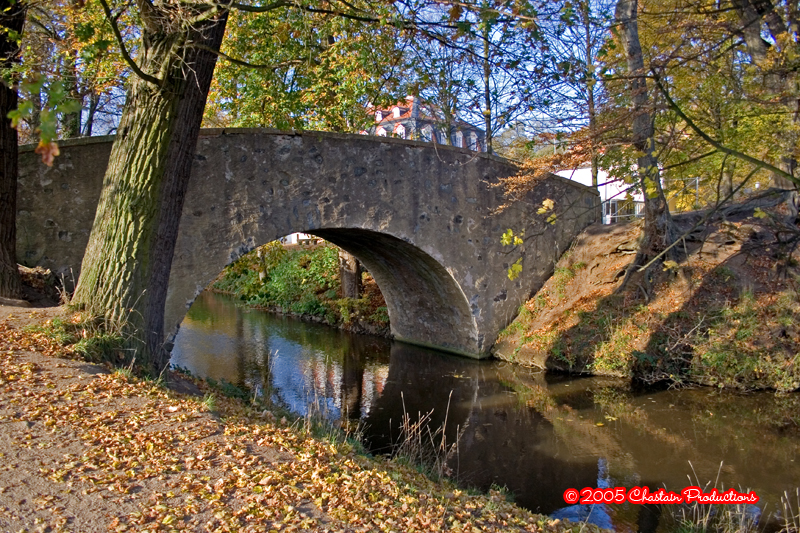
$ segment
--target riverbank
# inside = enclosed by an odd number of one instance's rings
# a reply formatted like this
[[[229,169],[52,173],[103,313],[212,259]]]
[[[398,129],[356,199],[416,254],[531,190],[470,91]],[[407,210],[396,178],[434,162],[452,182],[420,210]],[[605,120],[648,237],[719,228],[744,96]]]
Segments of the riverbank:
[[[382,295],[376,283],[368,273],[363,273],[361,298],[348,298],[343,296],[339,272],[338,248],[330,244],[311,246],[284,246],[276,241],[263,246],[247,254],[224,269],[217,280],[211,284],[210,290],[236,297],[246,306],[327,325],[355,333],[390,337],[388,310]]]
[[[474,496],[447,482],[435,483],[412,468],[385,459],[363,456],[337,432],[314,438],[304,420],[290,420],[278,413],[255,408],[246,402],[220,395],[206,383],[172,372],[159,382],[138,379],[125,370],[110,371],[107,367],[76,359],[73,350],[40,333],[25,332],[22,327],[56,318],[57,308],[42,310],[0,307],[0,438],[3,462],[0,472],[0,530],[83,531],[270,531],[274,530],[327,531],[599,531],[595,526],[551,520],[516,507],[497,491]]]
[[[764,198],[757,209],[755,204],[733,206],[725,213],[701,224],[685,238],[680,248],[687,253],[681,263],[667,263],[651,280],[635,274],[624,290],[618,290],[637,249],[641,231],[641,222],[608,226],[594,225],[583,232],[557,264],[553,275],[536,295],[523,305],[519,315],[501,335],[493,351],[499,359],[555,371],[620,377],[648,383],[698,384],[743,390],[766,389],[787,392],[800,388],[800,275],[797,242],[800,231],[787,204]],[[675,217],[682,232],[701,222],[702,212]]]

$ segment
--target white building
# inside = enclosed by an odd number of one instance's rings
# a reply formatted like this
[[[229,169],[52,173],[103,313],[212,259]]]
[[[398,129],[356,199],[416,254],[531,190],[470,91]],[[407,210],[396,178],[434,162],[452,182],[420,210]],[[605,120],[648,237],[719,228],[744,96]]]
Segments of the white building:
[[[603,212],[603,224],[609,224],[628,221],[644,215],[644,198],[641,192],[632,192],[631,185],[620,180],[610,181],[606,172],[599,170],[598,175],[598,190],[601,199]],[[557,175],[573,180],[588,186],[592,186],[591,166],[586,166],[571,170],[558,171]]]
[[[303,233],[294,233],[284,237],[280,239],[282,244],[305,244],[314,243],[319,239],[315,236]]]

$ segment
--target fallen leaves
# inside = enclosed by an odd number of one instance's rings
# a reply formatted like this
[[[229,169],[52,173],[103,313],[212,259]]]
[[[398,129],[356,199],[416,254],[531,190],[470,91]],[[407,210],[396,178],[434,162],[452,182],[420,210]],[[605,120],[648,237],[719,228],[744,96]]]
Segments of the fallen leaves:
[[[0,323],[0,424],[21,421],[33,425],[17,431],[14,446],[25,447],[76,438],[84,450],[40,467],[37,475],[103,503],[110,531],[212,530],[217,531],[493,531],[543,531],[543,518],[509,504],[501,494],[470,495],[449,484],[436,484],[412,469],[384,459],[358,456],[349,445],[309,438],[283,418],[267,417],[238,400],[222,397],[215,403],[216,414],[206,412],[201,398],[184,396],[121,373],[82,376],[70,369],[56,378],[46,365],[24,360],[26,349],[57,356],[65,350],[42,336],[12,329],[5,323]],[[135,505],[136,511],[123,513],[118,504]],[[34,505],[49,505],[55,502],[44,497]],[[205,394],[205,384],[197,382]]]

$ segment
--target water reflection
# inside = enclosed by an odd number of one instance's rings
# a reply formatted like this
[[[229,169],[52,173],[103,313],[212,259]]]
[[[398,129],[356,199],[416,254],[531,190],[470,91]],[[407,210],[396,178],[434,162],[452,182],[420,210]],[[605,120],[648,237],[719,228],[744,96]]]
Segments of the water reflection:
[[[430,412],[434,428],[446,422],[446,441],[459,443],[450,465],[460,482],[486,490],[493,484],[508,487],[520,505],[548,513],[564,508],[563,493],[566,488],[633,486],[665,487],[678,491],[688,485],[718,479],[718,486],[753,490],[776,510],[782,493],[800,485],[800,441],[796,432],[797,396],[778,397],[768,394],[735,395],[706,390],[664,391],[636,391],[617,381],[599,378],[581,379],[547,376],[505,363],[473,361],[377,338],[352,335],[326,327],[235,307],[229,298],[205,292],[192,307],[176,340],[172,363],[190,369],[193,373],[247,386],[253,390],[269,390],[273,398],[301,415],[313,404],[333,419],[345,417],[364,421],[368,446],[375,451],[388,450],[396,440],[404,411],[413,416]],[[570,513],[593,513],[596,522],[611,521],[632,530],[653,531],[659,517],[641,506],[615,505],[599,509],[571,508]]]
[[[382,338],[352,335],[328,327],[252,310],[237,308],[229,297],[206,292],[199,296],[182,325],[171,359],[172,365],[189,369],[194,374],[243,386],[258,393],[267,390],[280,402],[296,413],[304,415],[313,407],[335,420],[344,415],[358,420],[369,413],[376,398],[381,395],[389,368],[389,341]]]

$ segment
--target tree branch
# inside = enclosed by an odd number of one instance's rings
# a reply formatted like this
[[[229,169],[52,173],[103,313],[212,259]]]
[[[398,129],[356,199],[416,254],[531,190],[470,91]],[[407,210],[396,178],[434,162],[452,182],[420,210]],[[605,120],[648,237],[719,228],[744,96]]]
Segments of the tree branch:
[[[299,58],[269,65],[263,64],[254,64],[232,57],[225,53],[211,48],[204,45],[193,45],[197,48],[214,54],[234,64],[248,68],[268,70],[275,70],[282,67],[296,64],[300,64],[308,60],[310,58]]]
[[[118,42],[123,59],[134,72],[137,75],[144,80],[155,85],[160,87],[163,81],[142,71],[141,69],[131,57],[128,52],[122,36],[109,7],[106,0],[99,0],[105,13],[107,19]]]
[[[716,154],[718,150],[716,149],[698,156],[696,156],[685,161],[680,162],[670,165],[662,167],[661,172],[681,166],[693,163],[699,160],[703,159],[712,155]]]
[[[736,193],[749,181],[758,169],[757,168],[750,172],[740,185],[729,193],[726,197],[717,203],[714,207],[710,209],[706,216],[694,224],[690,229],[686,231],[680,236],[676,238],[674,242],[645,265],[639,268],[637,272],[643,272],[651,266],[658,260],[664,256],[669,250],[681,242],[696,229],[707,222],[715,214],[720,210],[721,206],[733,198]]]
[[[241,11],[256,13],[262,13],[277,9],[282,7],[295,6],[293,2],[281,0],[262,6],[254,6],[238,3],[230,3],[230,9],[237,9]]]
[[[690,119],[670,96],[668,92],[662,83],[659,75],[655,72],[651,71],[655,83],[669,105],[682,120],[704,140],[719,151],[755,165],[758,167],[772,172],[788,179],[800,188],[800,179],[768,163],[738,151],[725,146],[711,137]]]

